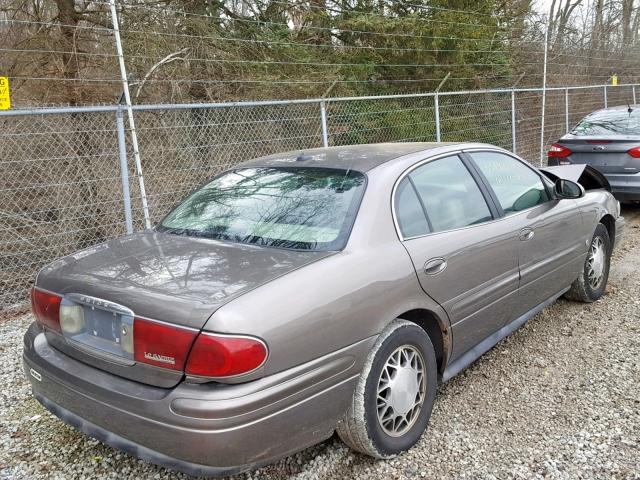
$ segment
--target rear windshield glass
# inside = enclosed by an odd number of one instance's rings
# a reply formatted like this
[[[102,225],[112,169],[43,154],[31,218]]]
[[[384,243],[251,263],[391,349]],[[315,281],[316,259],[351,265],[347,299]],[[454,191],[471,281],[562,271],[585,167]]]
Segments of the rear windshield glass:
[[[260,167],[239,169],[222,174],[192,194],[165,217],[159,225],[158,230],[181,235],[196,236],[245,243],[284,248],[314,250],[337,250],[342,248],[346,242],[365,186],[364,174],[348,170],[306,167],[302,168],[268,168]]]
[[[634,108],[630,115],[626,108],[623,109],[607,110],[592,113],[583,119],[571,132],[573,135],[582,136],[619,135],[640,135],[640,108]]]

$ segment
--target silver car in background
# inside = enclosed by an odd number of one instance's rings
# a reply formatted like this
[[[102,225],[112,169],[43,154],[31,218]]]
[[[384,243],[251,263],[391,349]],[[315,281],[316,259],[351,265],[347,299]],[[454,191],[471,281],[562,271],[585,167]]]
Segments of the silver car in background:
[[[569,132],[552,145],[548,153],[548,166],[580,164],[590,165],[605,175],[615,197],[622,201],[640,201],[640,105],[626,105],[608,108],[591,113],[583,119]]]
[[[146,460],[197,475],[222,475],[248,470],[329,438],[335,432],[353,449],[377,458],[389,458],[415,445],[428,424],[439,382],[447,381],[561,295],[590,303],[604,295],[612,250],[624,233],[624,220],[603,176],[588,166],[572,166],[538,170],[507,151],[486,144],[400,143],[327,148],[278,154],[242,163],[194,191],[153,229],[124,236],[59,259],[39,272],[31,297],[36,319],[24,337],[24,368],[37,400],[59,418],[101,441]]]

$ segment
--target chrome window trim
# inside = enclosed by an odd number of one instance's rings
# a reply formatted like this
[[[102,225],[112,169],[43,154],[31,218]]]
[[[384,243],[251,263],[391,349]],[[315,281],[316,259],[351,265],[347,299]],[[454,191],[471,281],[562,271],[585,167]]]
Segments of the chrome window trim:
[[[399,225],[396,213],[396,193],[400,182],[413,171],[429,162],[448,157],[457,156],[465,168],[467,168],[463,161],[459,155],[464,152],[464,149],[458,149],[450,152],[443,153],[428,157],[409,167],[397,178],[394,184],[391,195],[392,216],[397,235],[400,241],[405,241],[439,234],[454,231],[477,227],[504,218],[504,217],[493,218],[485,222],[480,223],[463,227],[435,232],[429,232],[425,234],[412,237],[404,237]],[[471,172],[468,172],[476,183],[479,179]],[[487,202],[487,209],[491,210]],[[479,187],[478,190],[482,193]]]
[[[432,232],[422,235],[410,237],[405,238],[401,236],[401,241],[407,241],[425,237],[435,235],[452,232],[468,229],[485,225],[504,218],[506,217],[499,217],[501,218],[494,219],[484,222],[463,227],[435,232]]]
[[[401,241],[406,241],[429,236],[452,232],[469,229],[477,227],[484,226],[488,224],[501,221],[519,216],[539,207],[545,204],[540,204],[533,207],[508,215],[506,215],[489,220],[488,221],[454,229],[445,230],[436,232],[432,232],[427,234],[413,237],[401,238]]]
[[[530,169],[534,171],[537,175],[542,177],[541,173],[532,165],[512,152],[503,149],[498,147],[471,147],[469,148],[464,148],[460,151],[465,153],[470,152],[475,152],[490,151],[500,153],[513,158],[523,164]]]

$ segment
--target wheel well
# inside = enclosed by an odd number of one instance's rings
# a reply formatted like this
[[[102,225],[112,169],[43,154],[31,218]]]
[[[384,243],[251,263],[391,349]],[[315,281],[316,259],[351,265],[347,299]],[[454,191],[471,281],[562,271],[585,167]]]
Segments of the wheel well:
[[[435,351],[438,371],[442,372],[444,368],[445,352],[446,347],[448,350],[448,344],[445,348],[445,334],[437,316],[428,310],[422,309],[416,309],[405,312],[397,317],[414,323],[421,327],[429,336]]]
[[[608,232],[611,244],[612,245],[613,245],[615,238],[615,220],[612,215],[608,214],[606,214],[600,221],[606,228]]]

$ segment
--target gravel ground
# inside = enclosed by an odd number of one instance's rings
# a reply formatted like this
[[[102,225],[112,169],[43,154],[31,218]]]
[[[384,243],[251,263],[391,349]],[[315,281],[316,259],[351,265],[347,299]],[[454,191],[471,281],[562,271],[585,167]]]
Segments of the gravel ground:
[[[625,243],[616,251],[607,295],[594,305],[579,304],[561,300],[546,309],[461,374],[440,388],[429,428],[419,443],[410,451],[390,461],[375,461],[350,452],[336,437],[284,460],[238,478],[312,479],[375,478],[531,478],[586,479],[607,478],[640,479],[640,241],[640,209],[626,210],[629,227]],[[155,479],[188,477],[141,461],[110,448],[71,429],[48,413],[33,399],[21,369],[22,334],[31,321],[30,315],[0,323],[1,384],[0,403],[0,478],[151,478]]]

